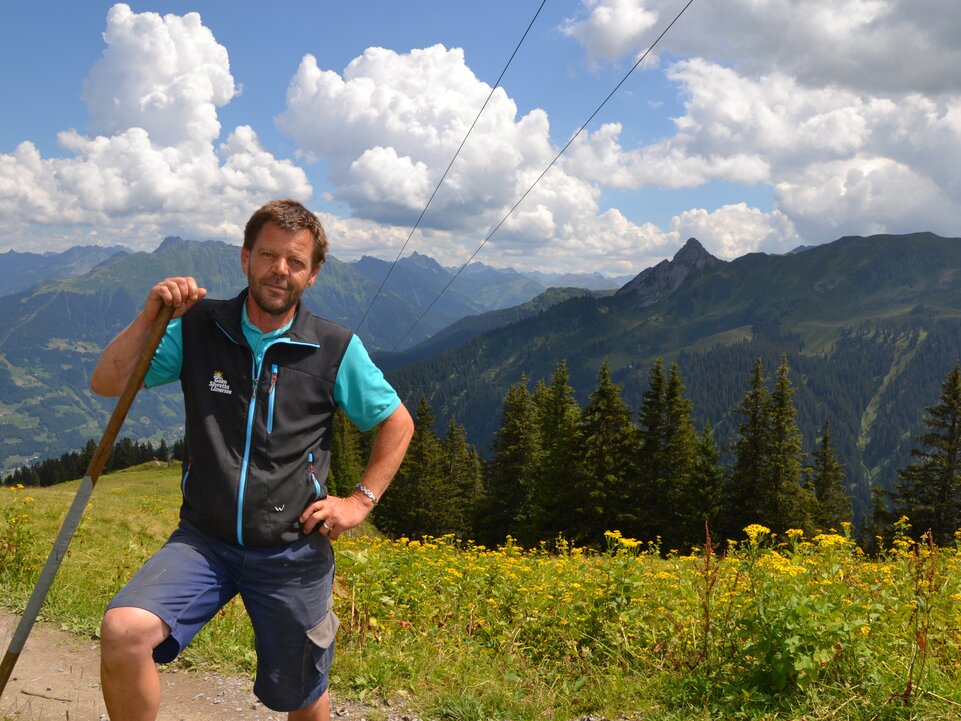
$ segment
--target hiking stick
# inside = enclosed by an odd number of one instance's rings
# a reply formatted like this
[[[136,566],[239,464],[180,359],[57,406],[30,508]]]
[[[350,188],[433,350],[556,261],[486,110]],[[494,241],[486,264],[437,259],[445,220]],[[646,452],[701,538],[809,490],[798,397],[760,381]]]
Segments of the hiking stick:
[[[28,636],[33,626],[80,521],[95,485],[113,449],[117,436],[136,395],[142,385],[154,354],[174,310],[173,306],[164,306],[150,329],[143,348],[129,379],[119,398],[102,437],[95,451],[41,573],[0,665],[0,695],[1,697]]]

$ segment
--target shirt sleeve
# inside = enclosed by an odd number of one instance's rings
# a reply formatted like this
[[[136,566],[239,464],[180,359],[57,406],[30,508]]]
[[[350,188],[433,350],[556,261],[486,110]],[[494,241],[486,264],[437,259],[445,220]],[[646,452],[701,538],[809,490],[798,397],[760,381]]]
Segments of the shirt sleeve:
[[[391,415],[399,406],[401,402],[396,392],[385,379],[379,368],[373,363],[359,338],[355,334],[349,343],[336,377],[334,389],[334,399],[344,410],[350,420],[362,431],[370,430]]]
[[[180,378],[183,358],[183,345],[181,319],[177,318],[170,321],[159,344],[145,378],[144,387],[149,388],[173,382]]]

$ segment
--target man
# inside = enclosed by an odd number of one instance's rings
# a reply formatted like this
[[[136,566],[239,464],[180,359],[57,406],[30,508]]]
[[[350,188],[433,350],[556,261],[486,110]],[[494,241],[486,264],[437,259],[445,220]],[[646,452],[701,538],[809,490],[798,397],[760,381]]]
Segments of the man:
[[[258,663],[254,692],[270,709],[287,711],[290,721],[325,721],[330,717],[327,678],[338,620],[331,609],[334,565],[330,541],[362,522],[382,495],[401,462],[414,429],[411,417],[351,331],[309,313],[298,300],[314,282],[325,258],[328,243],[318,219],[295,200],[273,201],[256,212],[246,226],[240,261],[249,286],[231,301],[210,300],[192,277],[170,277],[151,288],[141,314],[106,347],[90,380],[95,393],[118,396],[126,385],[149,330],[165,305],[176,309],[145,379],[146,388],[180,379],[185,399],[185,451],[180,524],[168,541],[112,600],[102,622],[102,688],[111,721],[155,720],[160,705],[160,682],[155,662],[171,662],[208,620],[235,595],[240,593],[255,631]],[[362,480],[348,497],[328,497],[324,483],[329,467],[332,414],[339,405],[361,429],[379,428]]]

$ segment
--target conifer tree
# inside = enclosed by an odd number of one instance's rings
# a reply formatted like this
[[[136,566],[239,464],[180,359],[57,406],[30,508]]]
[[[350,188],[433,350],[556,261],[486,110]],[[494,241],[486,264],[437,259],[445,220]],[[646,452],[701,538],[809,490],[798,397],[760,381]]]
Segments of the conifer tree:
[[[83,450],[80,455],[79,465],[82,469],[83,474],[89,466],[96,452],[98,444],[94,439],[89,439],[85,445]],[[180,442],[182,448],[182,439]],[[176,450],[176,442],[174,447]]]
[[[180,462],[184,461],[184,454],[185,448],[184,439],[180,438],[174,442],[172,449],[172,458]],[[90,456],[92,459],[92,451]]]
[[[451,419],[443,442],[443,464],[447,474],[445,486],[450,499],[446,513],[446,528],[442,529],[442,533],[452,533],[463,538],[474,538],[474,522],[482,489],[481,463],[477,450],[468,444],[465,428]]]
[[[501,426],[495,433],[492,448],[493,455],[484,471],[484,495],[477,520],[478,538],[480,542],[491,546],[504,541],[507,535],[516,533],[515,520],[521,510],[526,498],[526,490],[531,484],[530,478],[538,451],[538,434],[533,400],[524,376],[517,384],[510,387],[505,397]]]
[[[702,545],[705,541],[705,523],[713,535],[716,530],[721,510],[721,502],[725,479],[725,472],[720,462],[721,454],[714,439],[712,427],[708,425],[697,437],[694,461],[691,471],[687,495],[681,502],[681,508],[685,510],[679,517],[679,532],[680,538],[678,545],[681,550],[687,550],[694,546]]]
[[[844,488],[844,468],[837,456],[836,451],[831,439],[830,423],[826,420],[818,451],[814,455],[807,485],[814,494],[817,502],[813,519],[814,527],[820,531],[840,530],[842,522],[851,520],[852,503]]]
[[[764,484],[762,489],[765,506],[762,517],[774,532],[783,532],[790,528],[811,529],[816,500],[813,493],[801,485],[803,463],[802,438],[797,423],[797,412],[793,402],[794,390],[789,377],[789,368],[786,356],[782,356],[777,372],[777,382],[770,397],[769,420],[769,452]]]
[[[337,496],[345,496],[350,494],[363,473],[364,465],[362,460],[360,434],[358,429],[351,423],[342,409],[338,409],[333,416],[332,431],[331,462],[327,483],[328,489],[331,494]]]
[[[668,432],[667,407],[667,383],[662,360],[657,358],[649,374],[649,388],[644,392],[639,417],[639,454],[635,464],[636,474],[629,503],[639,517],[636,528],[623,530],[625,533],[642,540],[652,540],[663,531],[667,517],[667,489],[671,470],[666,454],[666,440]]]
[[[571,508],[579,476],[581,451],[580,424],[581,410],[574,397],[574,390],[570,385],[566,362],[562,361],[554,368],[550,386],[539,382],[532,397],[538,436],[536,457],[527,477],[525,501],[516,519],[516,530],[519,540],[526,545],[534,545],[539,542],[553,540],[560,534],[568,534],[572,526]]]
[[[858,545],[867,553],[873,556],[878,554],[885,548],[890,548],[890,543],[894,534],[894,523],[897,519],[896,515],[891,509],[889,504],[892,494],[882,488],[876,487],[872,489],[872,508],[870,513],[863,518],[858,534]]]
[[[692,524],[689,512],[699,493],[693,474],[697,453],[697,436],[691,417],[693,407],[690,401],[684,397],[684,388],[678,365],[674,363],[671,367],[665,392],[663,454],[666,476],[665,496],[662,501],[661,526],[658,530],[664,550],[680,549],[693,541],[684,537]],[[695,527],[703,525],[698,522]]]
[[[913,529],[919,534],[930,530],[937,544],[946,545],[953,542],[954,533],[961,527],[961,364],[956,364],[944,381],[938,403],[926,409],[924,420],[927,430],[917,440],[920,446],[911,450],[911,455],[916,461],[900,471],[894,497],[895,506],[910,519]]]
[[[747,391],[738,409],[743,419],[739,422],[734,451],[734,461],[723,498],[723,510],[722,529],[728,538],[739,538],[744,527],[750,524],[764,522],[767,508],[764,484],[770,451],[769,396],[762,362],[759,357],[753,366]]]
[[[442,485],[442,456],[440,442],[433,433],[434,417],[428,400],[422,396],[415,414],[415,430],[403,461],[391,485],[390,490],[375,508],[374,521],[379,529],[393,537],[404,536],[418,538],[424,535],[438,535],[438,530],[444,526],[444,521],[435,507]]]
[[[572,518],[577,524],[576,530],[570,535],[580,543],[597,546],[603,544],[605,531],[614,530],[630,533],[638,526],[638,509],[630,487],[633,481],[639,441],[637,430],[633,424],[631,410],[621,397],[621,389],[612,382],[609,365],[605,359],[600,369],[597,388],[592,394],[581,418],[583,445],[583,470],[571,510]]]

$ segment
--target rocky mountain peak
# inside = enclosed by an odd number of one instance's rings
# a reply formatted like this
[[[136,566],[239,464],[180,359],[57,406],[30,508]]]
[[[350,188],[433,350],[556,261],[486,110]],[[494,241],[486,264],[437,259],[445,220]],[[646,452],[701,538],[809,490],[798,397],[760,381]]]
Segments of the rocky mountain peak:
[[[644,306],[653,304],[670,295],[680,287],[691,272],[705,269],[724,262],[711,255],[696,238],[691,237],[670,261],[665,260],[653,267],[646,269],[617,291],[617,295],[636,295]]]

